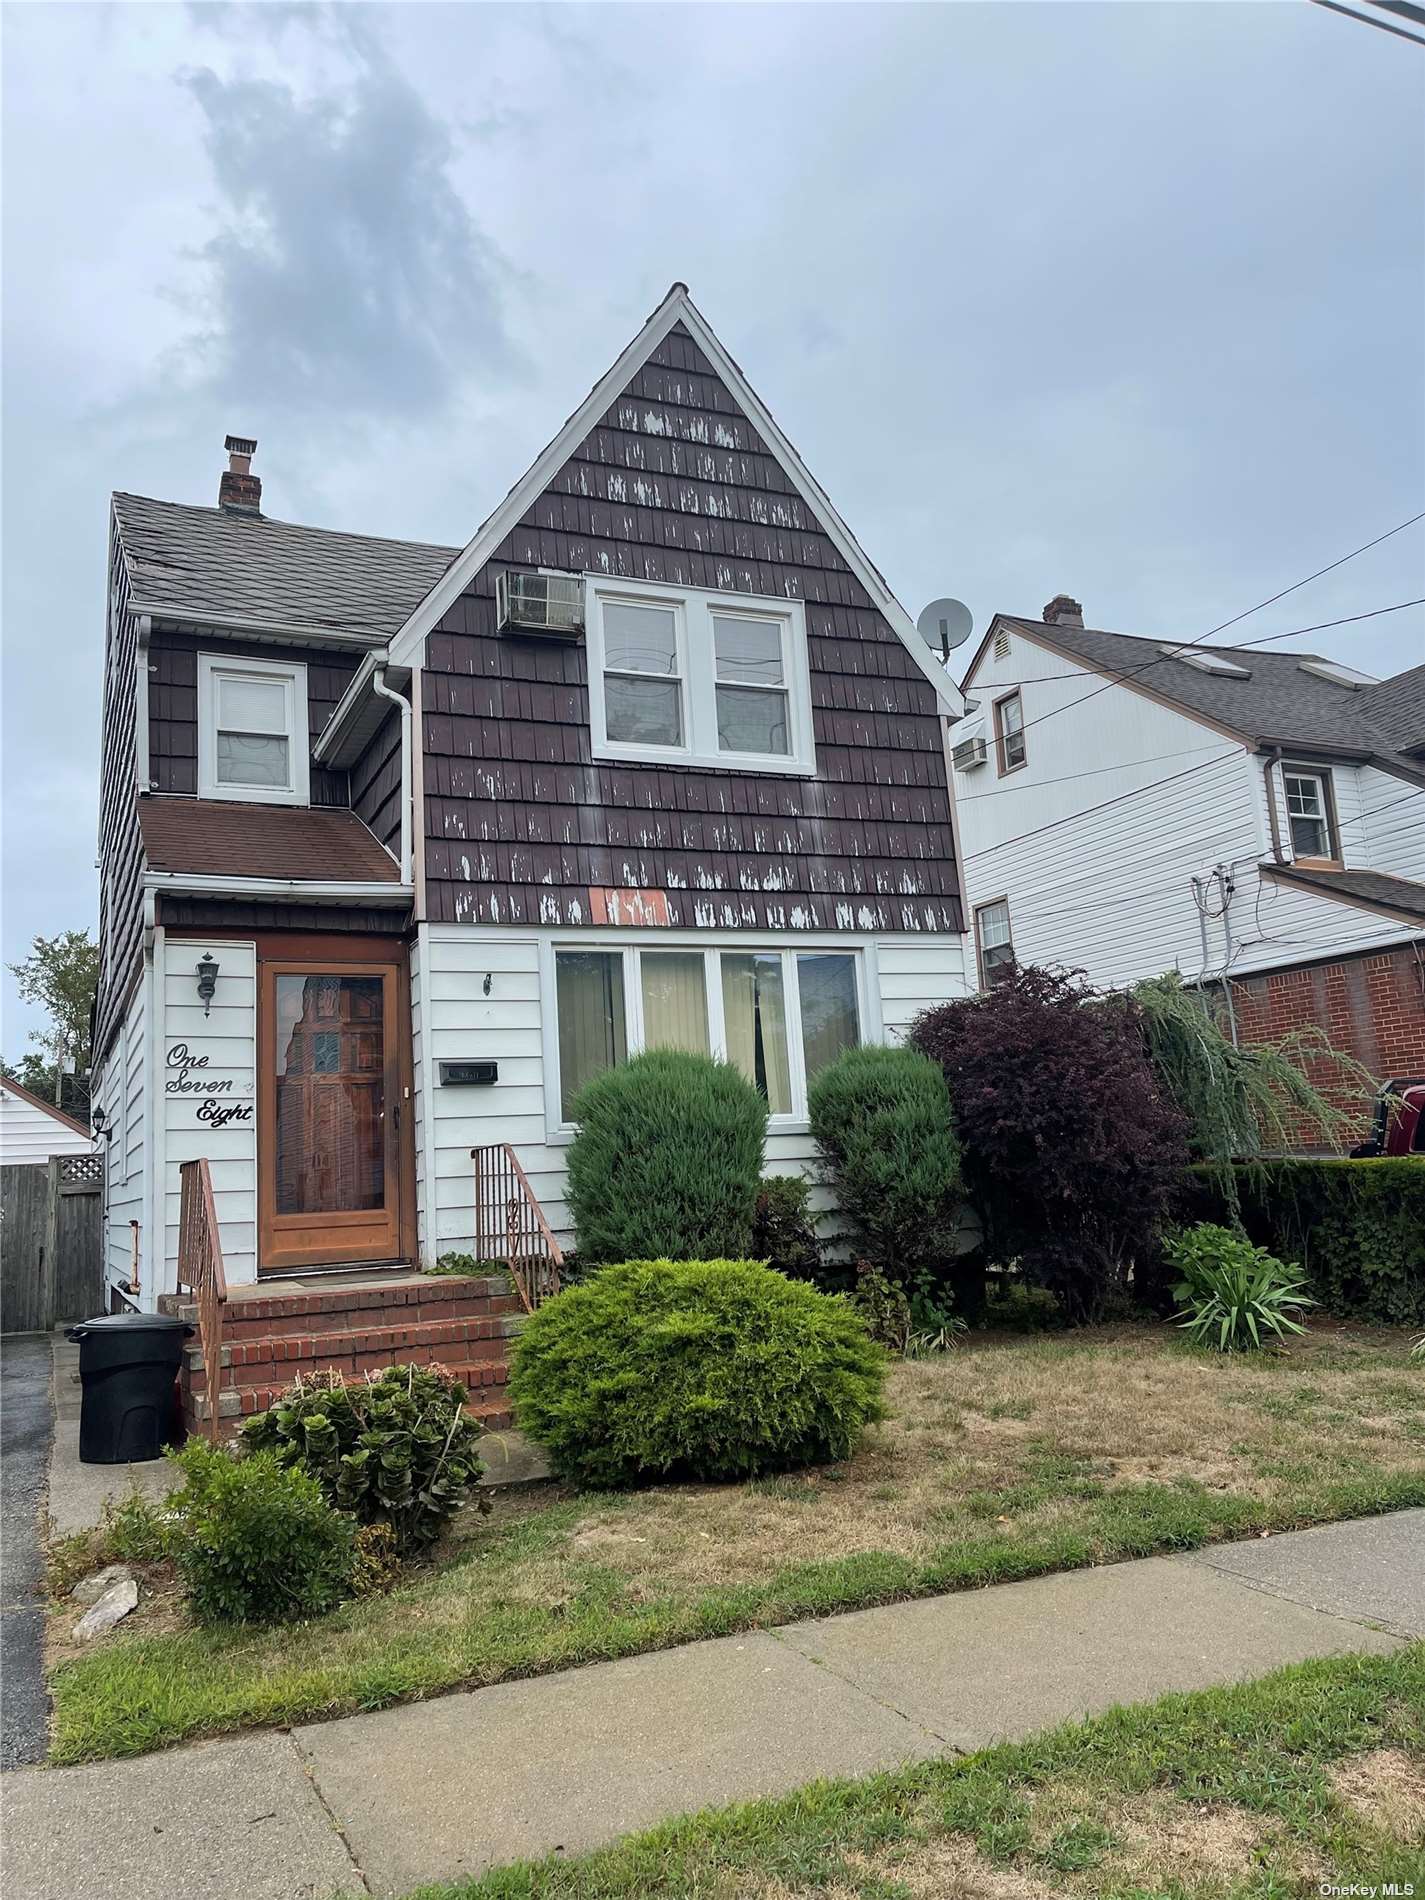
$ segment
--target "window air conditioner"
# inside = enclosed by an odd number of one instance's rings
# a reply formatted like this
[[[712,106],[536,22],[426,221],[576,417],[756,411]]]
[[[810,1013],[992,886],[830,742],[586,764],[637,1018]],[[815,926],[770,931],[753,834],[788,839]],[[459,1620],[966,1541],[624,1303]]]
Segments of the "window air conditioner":
[[[499,627],[563,637],[577,636],[584,624],[584,586],[579,576],[501,572],[497,577],[497,606]]]
[[[952,752],[953,763],[956,771],[965,772],[986,764],[988,756],[987,742],[984,736],[971,736],[954,745]]]

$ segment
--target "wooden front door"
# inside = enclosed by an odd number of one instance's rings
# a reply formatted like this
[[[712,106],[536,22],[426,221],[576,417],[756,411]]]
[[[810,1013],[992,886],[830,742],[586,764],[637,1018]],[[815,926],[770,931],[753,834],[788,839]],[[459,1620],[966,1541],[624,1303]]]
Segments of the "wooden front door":
[[[404,1043],[406,996],[403,965],[395,955],[364,961],[324,960],[318,947],[311,957],[259,957],[258,1270],[391,1261],[402,1258],[406,1157],[411,1121]]]

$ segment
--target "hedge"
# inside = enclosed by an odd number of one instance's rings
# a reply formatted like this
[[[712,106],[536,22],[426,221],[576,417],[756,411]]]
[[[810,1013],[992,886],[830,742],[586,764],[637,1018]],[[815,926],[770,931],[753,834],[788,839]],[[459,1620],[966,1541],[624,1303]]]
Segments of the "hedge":
[[[1235,1165],[1242,1223],[1251,1241],[1304,1268],[1316,1299],[1328,1314],[1380,1324],[1425,1325],[1425,1161],[1410,1158],[1320,1159],[1294,1157]],[[1233,1224],[1226,1198],[1210,1167],[1194,1167],[1190,1217]]]

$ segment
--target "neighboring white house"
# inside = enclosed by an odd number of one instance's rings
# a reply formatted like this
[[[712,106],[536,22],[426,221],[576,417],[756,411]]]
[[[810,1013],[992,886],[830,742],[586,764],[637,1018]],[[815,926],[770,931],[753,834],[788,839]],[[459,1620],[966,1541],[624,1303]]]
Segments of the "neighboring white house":
[[[1425,665],[1382,681],[1311,654],[1173,643],[1084,628],[1078,604],[1061,595],[1035,620],[996,615],[964,676],[968,716],[952,728],[956,809],[975,966],[984,985],[1012,963],[1080,966],[1097,986],[1115,986],[1176,968],[1187,980],[1230,981],[1231,1001],[1250,1036],[1264,1038],[1315,1021],[1377,1074],[1425,1073]]]
[[[11,1080],[0,1075],[0,1165],[45,1165],[51,1157],[94,1153],[96,1145],[89,1131],[78,1121]]]

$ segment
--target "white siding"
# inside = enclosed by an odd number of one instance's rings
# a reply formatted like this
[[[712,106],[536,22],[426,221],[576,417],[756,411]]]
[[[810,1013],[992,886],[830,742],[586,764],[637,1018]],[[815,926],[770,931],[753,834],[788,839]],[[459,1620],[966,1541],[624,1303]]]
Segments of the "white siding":
[[[256,1279],[256,947],[252,941],[177,940],[169,936],[164,950],[163,1033],[158,1054],[164,1133],[165,1292],[176,1286],[181,1187],[180,1162],[205,1156],[209,1159],[227,1281],[234,1284]],[[208,1060],[201,1074],[210,1081],[230,1080],[231,1090],[212,1099],[250,1110],[246,1117],[216,1128],[198,1118],[202,1096],[180,1093],[175,1086],[179,1072],[170,1062],[177,1044]],[[196,995],[195,965],[206,950],[219,961],[220,973],[210,1012],[206,1017]]]
[[[98,1080],[97,1098],[114,1133],[105,1145],[105,1267],[108,1284],[127,1287],[133,1271],[132,1221],[139,1222],[139,1269],[141,1286],[147,1265],[146,1203],[148,1151],[147,1147],[145,989],[141,984],[135,992]]]
[[[1262,762],[1238,741],[1011,631],[1007,656],[997,660],[988,648],[968,686],[989,743],[990,763],[954,776],[968,922],[976,905],[1007,897],[1014,949],[1020,962],[1081,967],[1096,986],[1118,986],[1174,968],[1188,977],[1236,974],[1398,942],[1413,934],[1408,926],[1259,874],[1271,846]],[[1423,876],[1425,792],[1413,807],[1405,783],[1373,770],[1336,765],[1333,779],[1347,865],[1411,877]],[[1027,764],[1001,779],[996,772],[992,701],[1018,684],[1026,725]],[[1235,885],[1224,920],[1217,888],[1209,892],[1209,917],[1201,919],[1191,881],[1222,864]],[[1279,778],[1275,778],[1281,835],[1288,837]],[[966,962],[975,971],[973,927]]]
[[[422,1198],[422,1250],[426,1256],[473,1247],[473,1146],[510,1141],[560,1241],[572,1241],[565,1191],[567,1137],[550,1136],[546,1097],[545,1036],[551,1029],[541,977],[542,945],[558,941],[556,933],[483,932],[456,926],[433,926],[426,937],[414,993],[419,1096],[428,1098],[434,1139],[426,1152],[426,1107],[419,1108],[420,1168],[434,1183],[434,1223],[428,1222]],[[868,987],[864,1032],[870,1037],[899,1035],[922,1007],[966,993],[962,945],[956,938],[797,938],[797,949],[842,948],[863,951]],[[816,1156],[805,1124],[775,1131],[767,1139],[767,1171],[813,1173]],[[432,1061],[488,1059],[498,1062],[499,1080],[490,1086],[443,1086],[432,1076],[422,1089],[427,1049]],[[648,932],[637,939],[651,946],[672,944],[670,933]],[[770,939],[717,935],[717,944],[768,943]],[[692,935],[685,940],[703,947],[709,939]],[[621,933],[609,942],[627,942],[631,933]]]
[[[90,1154],[94,1145],[90,1138],[70,1129],[40,1108],[0,1088],[0,1162],[6,1165],[44,1165],[52,1155]]]

